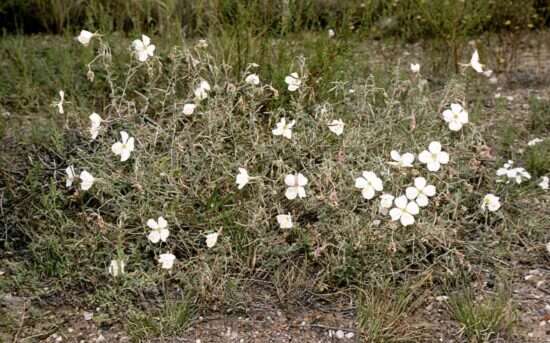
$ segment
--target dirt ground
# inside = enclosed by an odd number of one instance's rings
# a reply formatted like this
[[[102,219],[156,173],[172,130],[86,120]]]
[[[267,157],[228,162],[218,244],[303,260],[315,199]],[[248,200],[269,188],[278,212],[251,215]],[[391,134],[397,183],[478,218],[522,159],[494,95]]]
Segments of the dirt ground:
[[[281,308],[274,299],[266,299],[249,307],[246,313],[238,315],[227,314],[223,315],[207,314],[195,320],[182,337],[162,337],[151,342],[190,342],[194,343],[239,342],[362,342],[369,341],[355,329],[355,308],[353,304],[341,304],[335,308],[321,305],[304,308]],[[102,319],[104,315],[99,309],[81,308],[45,304],[38,300],[0,292],[0,320],[9,320],[10,333],[0,333],[0,342],[129,342],[130,340],[121,324],[112,324]],[[508,111],[519,116],[528,111],[528,97],[533,95],[550,99],[550,43],[549,34],[524,41],[515,58],[516,64],[505,73],[497,74],[498,81],[494,86],[494,94],[503,97],[509,102]],[[518,329],[513,340],[501,338],[500,342],[537,343],[550,342],[550,266],[523,265],[519,264],[513,268],[518,278],[511,280],[513,301],[517,310]],[[432,333],[430,342],[465,342],[458,325],[450,320],[445,302],[436,300],[435,295],[427,295],[413,320],[428,327]],[[404,56],[422,56],[417,45],[406,48]],[[537,40],[543,38],[547,44],[539,51]],[[7,276],[0,265],[0,279]]]

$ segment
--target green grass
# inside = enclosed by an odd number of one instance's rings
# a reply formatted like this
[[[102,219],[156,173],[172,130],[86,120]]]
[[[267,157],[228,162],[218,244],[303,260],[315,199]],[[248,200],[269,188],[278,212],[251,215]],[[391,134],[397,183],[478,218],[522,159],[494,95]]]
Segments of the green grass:
[[[132,39],[109,33],[101,38],[111,49],[111,58],[100,58],[91,66],[95,80],[86,79],[87,65],[102,48],[97,40],[85,49],[68,36],[3,37],[0,41],[0,135],[0,185],[5,232],[0,239],[7,263],[4,290],[35,296],[64,296],[68,301],[105,308],[105,322],[122,321],[135,340],[177,335],[191,323],[195,315],[216,307],[245,310],[259,283],[283,304],[301,302],[311,294],[340,292],[356,299],[358,328],[373,342],[411,342],[427,336],[426,328],[404,323],[426,297],[459,277],[449,272],[472,264],[493,270],[506,267],[505,261],[528,257],[532,248],[548,240],[547,195],[535,186],[535,178],[549,173],[547,143],[519,151],[533,135],[547,136],[548,103],[533,98],[528,121],[515,122],[505,108],[486,108],[482,103],[493,96],[485,78],[470,72],[455,75],[453,65],[439,63],[445,56],[435,52],[421,60],[423,77],[410,75],[406,58],[399,54],[376,64],[377,52],[367,50],[359,35],[330,39],[323,33],[290,34],[284,38],[258,34],[242,36],[228,29],[224,35],[208,34],[209,48],[196,48],[193,40],[174,43],[154,35],[155,57],[145,64],[138,64],[128,51]],[[353,183],[363,170],[374,170],[384,181],[384,190],[398,196],[420,174],[437,187],[437,194],[411,227],[403,228],[378,212],[378,200],[364,201]],[[484,339],[513,326],[502,315],[508,307],[495,300],[481,306],[460,295],[453,302],[451,313],[469,337]],[[387,165],[391,149],[420,153],[433,140],[439,140],[452,159],[440,172],[430,173],[418,163],[412,169],[396,170]],[[496,183],[495,171],[510,157],[534,175],[532,182],[515,186]],[[438,115],[452,102],[465,103],[472,121],[457,133],[451,133]],[[65,168],[70,165],[90,171],[98,180],[88,192],[65,187]],[[284,175],[301,171],[309,180],[306,199],[290,201],[284,197]],[[201,78],[208,80],[214,89],[191,117],[181,114],[182,104],[191,101],[193,88]],[[146,220],[163,215],[168,221],[171,232],[167,242],[161,246],[148,242]],[[137,139],[131,159],[122,163],[110,150],[122,129]],[[282,116],[298,120],[291,141],[272,135],[271,130]],[[504,205],[498,213],[484,214],[479,209],[482,197],[490,191],[499,195]],[[96,141],[90,141],[88,116],[94,110],[106,120]],[[161,271],[155,257],[169,250],[179,259],[171,272]],[[112,258],[124,258],[127,274],[115,279],[106,272]],[[305,79],[299,92],[287,92],[284,77],[294,71]],[[235,186],[237,167],[246,167],[253,179],[241,192]],[[291,213],[296,227],[291,230],[279,230],[274,216],[281,213]],[[347,124],[339,138],[326,129],[328,121],[339,118]],[[54,103],[61,88],[66,92],[65,114],[57,113]],[[244,84],[244,77],[251,71],[258,73],[263,85],[256,87]],[[206,249],[205,234],[222,230],[216,247]],[[495,151],[493,160],[481,153],[487,145]],[[466,272],[460,278],[471,280],[476,276]],[[47,294],[39,290],[49,284]]]

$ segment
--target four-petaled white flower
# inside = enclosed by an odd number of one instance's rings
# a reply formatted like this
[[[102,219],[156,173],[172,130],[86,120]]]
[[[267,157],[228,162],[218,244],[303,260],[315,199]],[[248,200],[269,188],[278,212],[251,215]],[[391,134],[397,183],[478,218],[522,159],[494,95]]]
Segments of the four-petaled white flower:
[[[361,189],[362,197],[369,200],[374,197],[376,192],[383,190],[383,182],[374,172],[370,171],[364,171],[361,177],[356,178],[355,183],[355,187]]]
[[[160,254],[158,260],[158,261],[161,265],[161,268],[166,269],[168,270],[172,268],[176,258],[174,255],[168,252],[169,253]]]
[[[116,155],[120,155],[122,163],[123,162],[127,160],[128,160],[131,154],[131,153],[134,149],[134,138],[129,136],[125,131],[121,131],[120,133],[121,137],[121,142],[117,142],[113,144],[112,148],[112,152]]]
[[[197,105],[192,103],[188,103],[183,106],[183,114],[188,115],[192,115],[194,113],[196,106]]]
[[[81,190],[89,190],[92,186],[95,180],[95,178],[88,172],[84,170],[80,174],[80,182]]]
[[[111,260],[108,270],[109,274],[110,274],[114,277],[116,277],[120,275],[125,273],[125,263],[123,260],[119,259],[118,259]]]
[[[216,233],[211,233],[206,235],[206,244],[208,248],[211,248],[215,246],[217,242],[218,238],[220,234],[219,232],[214,232]]]
[[[415,221],[414,216],[419,213],[419,208],[416,202],[412,201],[408,201],[406,196],[403,195],[398,197],[394,200],[395,207],[391,209],[389,213],[393,222],[399,220],[403,226],[407,226],[412,225]]]
[[[463,125],[468,123],[468,112],[459,104],[454,103],[450,105],[450,109],[445,110],[442,114],[443,118],[448,124],[450,131],[459,131],[463,126]]]
[[[236,177],[236,183],[238,186],[238,188],[239,190],[243,188],[249,182],[250,178],[248,173],[246,169],[244,168],[238,168],[239,172],[239,173]]]
[[[97,138],[102,121],[102,119],[98,114],[94,112],[89,116],[90,122],[91,120],[91,125],[89,130],[91,135],[92,140],[94,140]]]
[[[506,176],[509,177],[507,178],[516,182],[516,184],[521,184],[525,178],[527,180],[531,179],[531,175],[525,169],[521,167],[516,167],[518,168],[512,168],[507,170]]]
[[[449,161],[449,157],[448,153],[441,150],[441,144],[436,141],[430,143],[428,149],[420,153],[417,159],[422,163],[427,165],[428,170],[434,172],[439,170],[442,164],[447,164]]]
[[[61,90],[59,91],[60,101],[55,105],[58,107],[58,111],[60,114],[64,114],[64,106],[63,108],[65,98],[65,94],[63,90]]]
[[[258,75],[256,74],[250,74],[245,78],[245,82],[250,85],[256,86],[260,84],[260,80]]]
[[[411,71],[414,73],[419,73],[420,69],[420,64],[416,63],[418,64],[412,64],[411,62],[410,67]]]
[[[207,98],[211,88],[210,84],[205,80],[201,80],[198,86],[195,88],[194,93],[196,98],[200,100],[203,100]]]
[[[302,82],[298,74],[294,72],[289,75],[285,77],[285,84],[286,82],[288,86],[288,90],[291,92],[293,92],[300,88]]]
[[[328,126],[329,130],[339,136],[343,133],[345,123],[340,119],[337,120],[334,120],[329,123]]]
[[[432,185],[428,185],[426,179],[423,177],[418,177],[414,179],[414,187],[410,187],[406,188],[406,195],[409,200],[415,200],[419,207],[427,207],[429,200],[428,198],[434,196],[436,192],[436,188]]]
[[[543,176],[538,184],[539,187],[544,190],[548,190],[550,188],[549,185],[550,181],[549,177],[545,176]]]
[[[487,209],[492,212],[496,211],[501,207],[500,198],[494,195],[494,194],[488,193],[490,194],[485,195],[481,205],[481,209],[484,211]]]
[[[276,123],[276,127],[272,130],[272,134],[276,136],[280,135],[288,139],[292,139],[292,129],[296,122],[295,120],[292,120],[287,123],[286,118],[282,117],[278,123]]]
[[[387,214],[389,209],[393,206],[393,202],[395,198],[393,195],[387,193],[383,193],[380,197],[380,203],[379,208],[381,213],[386,214]]]
[[[145,62],[148,58],[153,56],[156,47],[151,42],[150,38],[142,33],[141,40],[137,39],[133,41],[132,46],[135,52],[136,58],[141,62]]]
[[[306,186],[309,180],[303,175],[300,173],[292,174],[286,175],[284,181],[288,188],[285,193],[286,198],[292,200],[297,197],[302,198],[306,197],[305,189],[304,186]]]
[[[280,214],[276,216],[276,219],[281,229],[290,229],[294,226],[293,225],[292,219],[290,214]]]
[[[159,241],[166,242],[167,239],[170,233],[168,228],[168,224],[166,220],[161,216],[159,216],[157,221],[150,219],[147,221],[147,225],[151,230],[148,236],[148,240],[155,244],[159,242]]]
[[[544,141],[542,140],[544,139],[539,138],[535,138],[531,140],[526,144],[529,146],[534,146]]]
[[[67,175],[66,182],[66,188],[71,187],[76,177],[74,166],[71,165],[66,168],[65,171]]]
[[[480,62],[479,54],[477,50],[478,49],[476,49],[473,54],[470,61],[470,66],[478,73],[482,73],[483,71],[483,66]]]
[[[76,39],[83,45],[87,47],[91,40],[95,35],[95,34],[86,30],[81,30],[79,36],[76,37]]]
[[[394,165],[400,167],[413,167],[412,163],[414,162],[415,156],[411,153],[404,153],[402,156],[398,151],[394,150],[393,149],[390,153],[391,158],[395,161],[393,162],[389,162],[389,164]]]

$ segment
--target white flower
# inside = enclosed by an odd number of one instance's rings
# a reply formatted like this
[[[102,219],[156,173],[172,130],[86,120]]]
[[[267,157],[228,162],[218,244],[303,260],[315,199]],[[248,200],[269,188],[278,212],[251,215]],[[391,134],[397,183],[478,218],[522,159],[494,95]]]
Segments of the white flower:
[[[479,58],[479,54],[477,50],[478,49],[476,49],[473,54],[470,61],[470,65],[476,72],[481,73],[483,72],[483,66],[484,65],[480,64]]]
[[[340,119],[337,120],[334,120],[329,123],[328,126],[329,130],[339,136],[343,133],[345,123]]]
[[[116,155],[120,155],[122,163],[123,162],[127,160],[128,160],[131,154],[131,153],[134,149],[134,138],[129,136],[125,131],[120,131],[121,138],[121,142],[117,142],[112,145],[112,152]]]
[[[408,187],[406,190],[406,195],[409,200],[415,200],[419,207],[426,207],[428,204],[428,198],[434,196],[436,192],[436,188],[432,185],[428,185],[426,179],[423,177],[418,177],[414,179],[414,187]]]
[[[538,185],[541,189],[546,190],[550,189],[549,188],[549,177],[545,176],[544,175],[541,179],[540,183],[538,183]]]
[[[501,207],[500,198],[494,195],[494,194],[488,193],[490,194],[485,195],[481,205],[481,209],[485,211],[487,209],[492,212],[496,211]]]
[[[87,46],[90,42],[91,40],[94,36],[94,34],[86,30],[81,30],[80,34],[76,38],[82,45]]]
[[[133,41],[132,46],[135,52],[136,58],[141,62],[145,62],[148,58],[153,56],[154,54],[155,49],[155,45],[151,44],[150,38],[147,36],[143,34],[141,38],[141,40],[137,39]]]
[[[444,111],[442,115],[444,120],[448,123],[449,129],[452,131],[458,131],[462,128],[464,124],[468,123],[468,112],[464,110],[464,108],[459,104],[452,103],[450,108]]]
[[[58,111],[60,114],[64,114],[64,110],[63,106],[64,104],[64,100],[65,94],[63,90],[61,90],[59,91],[60,101],[55,105],[58,107]]]
[[[411,225],[415,222],[414,215],[417,215],[419,212],[419,208],[415,201],[411,201],[409,202],[405,195],[396,198],[394,202],[396,207],[392,208],[389,213],[393,222],[399,220],[403,226]]]
[[[285,83],[287,83],[289,92],[293,92],[295,91],[301,86],[301,82],[302,82],[297,73],[291,73],[290,75],[285,77]]]
[[[196,106],[196,104],[188,103],[183,106],[183,114],[188,115],[192,115],[194,113]]]
[[[333,29],[329,29],[328,32],[328,36],[329,38],[333,38],[335,35],[335,31]]]
[[[67,175],[66,184],[66,188],[71,187],[74,181],[76,176],[75,171],[73,166],[71,165],[66,168],[65,171]]]
[[[89,118],[91,122],[90,132],[92,140],[94,140],[97,138],[102,121],[102,119],[98,114],[94,112],[89,117]]]
[[[534,146],[544,141],[542,140],[544,139],[536,138],[531,140],[526,144],[529,146]]]
[[[410,68],[413,73],[419,73],[420,69],[420,64],[410,64]]]
[[[286,123],[286,118],[281,118],[281,120],[277,123],[275,128],[272,130],[272,134],[276,136],[282,135],[284,137],[290,139],[292,138],[292,129],[296,122],[295,120],[291,120],[290,122]]]
[[[157,221],[150,219],[147,221],[147,225],[151,230],[148,236],[148,240],[155,244],[161,241],[166,242],[167,239],[170,233],[168,228],[168,224],[166,220],[161,216],[159,216]]]
[[[379,208],[380,212],[384,214],[384,215],[387,214],[389,209],[393,206],[393,202],[395,198],[393,195],[387,193],[383,193],[380,197],[380,203]]]
[[[256,86],[259,85],[260,81],[260,80],[257,74],[250,74],[245,78],[245,82],[250,85]]]
[[[208,96],[209,91],[210,93],[211,88],[210,84],[205,80],[201,80],[196,89],[195,87],[194,93],[196,97],[200,100],[203,100],[207,98]]]
[[[281,229],[290,229],[294,226],[293,225],[292,219],[290,214],[280,214],[276,216],[276,219]]]
[[[383,182],[374,172],[370,171],[364,171],[361,177],[356,178],[355,183],[355,187],[361,189],[362,197],[369,200],[375,196],[376,191],[383,191]]]
[[[402,155],[397,151],[393,149],[390,153],[391,158],[396,162],[389,162],[389,164],[401,167],[413,167],[412,163],[414,162],[415,156],[411,153],[405,153]]]
[[[219,235],[218,231],[214,233],[211,233],[206,235],[206,244],[208,248],[211,248],[215,246],[217,242]]]
[[[173,254],[169,253],[159,254],[158,262],[161,264],[161,268],[166,269],[171,269],[174,263],[176,258]]]
[[[238,188],[239,190],[243,188],[249,182],[250,178],[248,173],[246,169],[242,168],[238,168],[239,172],[239,173],[236,177],[236,183],[238,186]]]
[[[92,186],[95,180],[95,178],[88,172],[84,170],[80,174],[80,178],[81,184],[80,182],[81,190],[89,190]]]
[[[507,170],[506,175],[510,181],[511,180],[512,180],[516,182],[516,184],[521,184],[525,178],[527,180],[531,179],[531,175],[525,169],[521,167],[516,167],[518,168],[512,168]]]
[[[304,186],[308,184],[308,179],[300,173],[296,174],[292,174],[286,175],[284,181],[288,188],[285,193],[286,198],[291,200],[297,197],[302,198],[306,197],[305,189]]]
[[[206,39],[199,39],[196,45],[195,44],[196,48],[206,48],[208,47],[208,43]]]
[[[441,144],[436,141],[430,143],[427,152],[426,150],[420,153],[418,157],[419,161],[427,165],[428,170],[434,172],[440,169],[441,164],[447,164],[449,161],[449,154],[441,150]]]
[[[115,277],[125,273],[125,263],[123,260],[117,259],[119,260],[111,260],[108,270],[109,274],[110,274]]]

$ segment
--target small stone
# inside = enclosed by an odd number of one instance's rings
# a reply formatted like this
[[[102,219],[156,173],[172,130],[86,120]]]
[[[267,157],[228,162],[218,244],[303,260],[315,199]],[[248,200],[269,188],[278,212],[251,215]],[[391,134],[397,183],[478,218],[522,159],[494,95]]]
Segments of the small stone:
[[[345,337],[348,339],[352,339],[354,337],[354,333],[353,332],[349,332],[345,334]]]
[[[92,319],[93,317],[93,313],[91,312],[86,312],[86,310],[83,314],[84,318],[84,320],[88,321]]]
[[[345,333],[341,330],[337,330],[335,335],[337,339],[343,339],[345,337]]]

